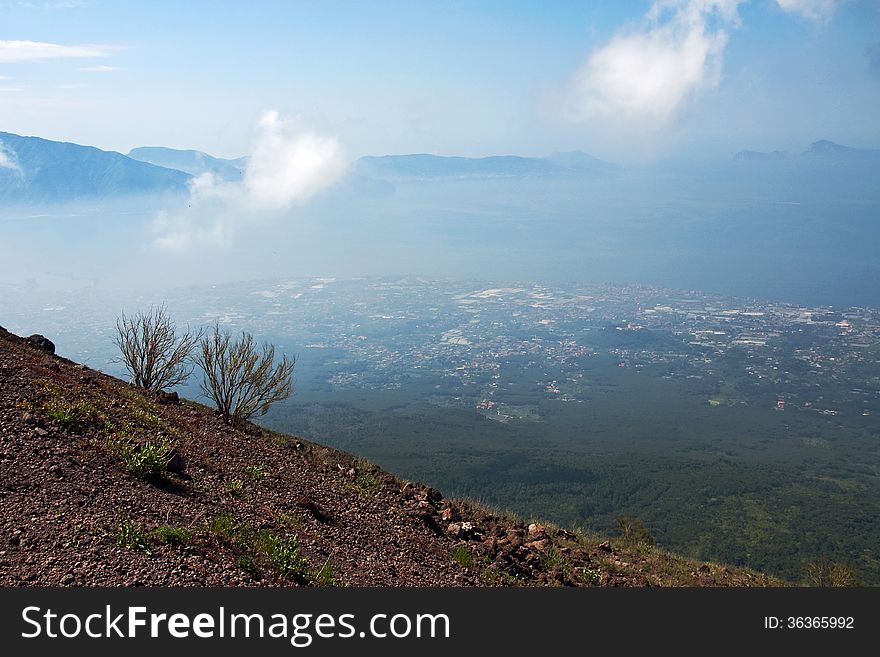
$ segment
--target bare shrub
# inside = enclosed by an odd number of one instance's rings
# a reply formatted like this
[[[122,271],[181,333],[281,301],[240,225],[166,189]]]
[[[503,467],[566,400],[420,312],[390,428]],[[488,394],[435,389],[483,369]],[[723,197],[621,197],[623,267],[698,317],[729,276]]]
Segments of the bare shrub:
[[[117,320],[117,334],[113,340],[122,353],[121,359],[131,376],[132,384],[148,390],[157,391],[176,386],[186,381],[193,370],[190,360],[190,355],[203,333],[188,330],[178,336],[175,325],[164,305],[152,307],[147,313],[139,312],[132,316],[121,315]]]
[[[251,334],[243,331],[240,339],[233,341],[230,333],[221,330],[216,324],[213,329],[201,339],[201,349],[194,358],[204,373],[202,388],[204,394],[213,400],[225,423],[235,426],[257,414],[264,415],[275,402],[286,399],[292,392],[291,376],[296,360],[285,356],[275,364],[275,346],[265,343],[258,349]]]
[[[835,562],[830,560],[822,555],[806,564],[806,577],[808,585],[816,587],[844,587],[861,586],[861,581],[855,568],[848,564],[841,562]]]

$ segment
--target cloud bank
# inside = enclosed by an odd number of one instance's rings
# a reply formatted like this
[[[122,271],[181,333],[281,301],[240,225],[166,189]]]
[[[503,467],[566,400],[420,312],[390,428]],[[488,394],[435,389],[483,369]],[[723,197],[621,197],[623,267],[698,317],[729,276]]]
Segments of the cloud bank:
[[[830,19],[838,7],[838,0],[777,0],[778,6],[783,10],[789,13],[797,14],[810,20],[817,22],[825,22]]]
[[[208,172],[191,181],[187,209],[178,213],[160,213],[153,220],[154,245],[166,250],[183,251],[200,246],[228,248],[243,225],[264,219],[278,218],[279,214],[295,205],[304,203],[331,186],[344,176],[348,166],[337,138],[322,136],[300,127],[296,119],[283,119],[275,110],[263,113],[257,124],[255,141],[241,182],[221,181]]]
[[[111,55],[118,49],[110,46],[82,45],[63,45],[41,42],[17,40],[0,40],[0,63],[15,63],[41,61],[54,59],[103,57]]]
[[[572,121],[638,121],[650,126],[662,126],[674,119],[686,104],[704,90],[716,86],[720,78],[722,55],[727,42],[725,27],[738,25],[737,7],[743,0],[655,0],[639,27],[620,32],[607,43],[594,51],[575,75],[569,87],[564,104],[564,115]]]

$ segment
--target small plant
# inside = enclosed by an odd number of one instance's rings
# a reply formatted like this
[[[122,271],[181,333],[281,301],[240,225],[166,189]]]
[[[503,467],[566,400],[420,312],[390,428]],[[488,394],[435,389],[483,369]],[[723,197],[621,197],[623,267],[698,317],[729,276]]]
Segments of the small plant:
[[[143,551],[149,554],[150,550],[147,538],[142,529],[141,525],[135,521],[127,518],[122,514],[118,520],[115,544],[128,549]]]
[[[227,512],[222,512],[209,521],[208,530],[235,550],[238,555],[235,562],[237,567],[259,579],[267,569],[271,569],[283,577],[289,577],[304,583],[308,582],[308,561],[302,554],[296,535],[282,536],[270,529],[259,529],[249,524],[236,524],[232,515]]]
[[[68,548],[69,547],[78,548],[80,545],[80,535],[83,531],[83,525],[80,523],[75,523],[73,526],[73,536],[69,540],[65,542],[64,547]]]
[[[381,483],[376,477],[368,473],[361,473],[355,480],[355,484],[364,491],[371,493],[378,493],[381,488]]]
[[[335,579],[334,574],[333,567],[328,558],[323,565],[314,575],[312,579],[314,583],[321,586],[333,587],[338,585]]]
[[[579,580],[587,584],[594,586],[600,584],[600,575],[598,571],[585,566],[577,571],[577,575]]]
[[[454,562],[466,569],[472,569],[475,564],[475,560],[473,554],[467,546],[463,545],[456,545],[451,551],[451,557]]]
[[[221,539],[228,542],[232,540],[235,528],[235,523],[232,514],[227,512],[220,512],[209,521],[208,528],[209,532]]]
[[[233,496],[238,497],[242,496],[243,488],[243,481],[240,479],[233,479],[225,483],[226,490],[230,492]]]
[[[649,547],[654,545],[654,538],[641,520],[635,516],[627,515],[618,518],[617,522],[623,543],[628,547]]]
[[[295,511],[279,513],[278,518],[278,522],[283,526],[289,529],[296,529],[301,524],[302,520],[299,514]]]
[[[46,405],[46,415],[66,429],[73,431],[83,431],[91,427],[100,428],[106,423],[95,405],[89,402],[81,402],[74,404],[61,401],[54,401]]]
[[[559,552],[551,547],[542,556],[541,560],[543,568],[548,571],[559,570],[565,573],[569,572],[571,568],[571,565],[567,558]]]
[[[188,529],[181,527],[177,527],[166,525],[157,528],[152,532],[152,536],[158,543],[166,545],[173,548],[184,545],[190,541],[192,537],[192,532]]]
[[[270,530],[265,530],[258,535],[256,546],[259,552],[265,555],[267,561],[282,576],[304,577],[307,572],[307,561],[301,553],[297,538],[294,534],[283,539]]]
[[[257,579],[261,579],[262,573],[252,557],[245,555],[240,555],[236,560],[236,566],[246,573]]]
[[[135,476],[147,480],[161,479],[164,474],[171,450],[169,442],[164,439],[160,439],[139,445],[127,439],[115,439],[107,442],[108,447],[119,456],[127,470]]]
[[[502,570],[495,565],[491,565],[480,572],[480,577],[488,586],[523,586],[523,581],[519,578]]]
[[[252,479],[257,480],[261,479],[265,476],[267,468],[265,464],[261,464],[257,465],[252,465],[244,467],[244,473]]]

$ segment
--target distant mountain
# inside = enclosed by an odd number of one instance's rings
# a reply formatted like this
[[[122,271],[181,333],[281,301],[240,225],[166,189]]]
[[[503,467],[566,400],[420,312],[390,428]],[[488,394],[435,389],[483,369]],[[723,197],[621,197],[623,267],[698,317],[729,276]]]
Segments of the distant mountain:
[[[128,154],[130,158],[155,165],[182,171],[194,176],[210,173],[223,180],[230,181],[237,181],[243,178],[246,161],[244,157],[233,160],[218,158],[197,150],[181,150],[162,147],[140,147],[131,150]]]
[[[17,203],[51,203],[93,198],[106,198],[134,195],[155,195],[186,192],[191,176],[186,173],[134,160],[122,154],[74,144],[0,132],[0,200]]]
[[[792,155],[784,151],[763,152],[748,150],[739,151],[733,159],[738,162],[760,162],[764,163],[777,162],[789,162],[793,164],[815,164],[819,165],[828,164],[838,165],[850,163],[856,164],[880,161],[880,150],[862,149],[841,145],[828,140],[820,140],[811,144],[804,152],[797,155]]]
[[[413,179],[498,178],[529,176],[589,175],[610,173],[616,169],[615,165],[603,161],[581,152],[555,153],[545,158],[536,158],[513,156],[493,156],[478,158],[448,157],[425,154],[366,156],[357,161],[356,170],[360,175],[379,178],[398,179],[408,178]]]
[[[744,150],[737,153],[734,157],[734,161],[761,162],[777,162],[789,158],[789,153],[785,151],[762,152],[749,150]]]
[[[811,144],[803,154],[803,156],[810,159],[835,163],[845,163],[849,162],[858,163],[869,161],[880,161],[880,150],[874,149],[862,149],[845,146],[826,140],[820,140]]]

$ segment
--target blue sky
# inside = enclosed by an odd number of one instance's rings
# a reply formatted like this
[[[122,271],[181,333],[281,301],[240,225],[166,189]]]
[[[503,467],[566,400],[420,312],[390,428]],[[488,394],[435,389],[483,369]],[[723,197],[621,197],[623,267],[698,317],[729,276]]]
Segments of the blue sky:
[[[800,150],[813,140],[825,138],[857,146],[880,148],[880,6],[876,0],[677,0],[598,2],[435,2],[426,0],[402,2],[212,2],[0,1],[0,130],[89,144],[124,152],[139,144],[195,148],[226,157],[250,152],[258,119],[270,109],[319,134],[336,138],[349,158],[367,154],[422,152],[476,156],[494,153],[537,155],[578,148],[610,160],[633,161],[679,157],[725,157],[742,148]]]

